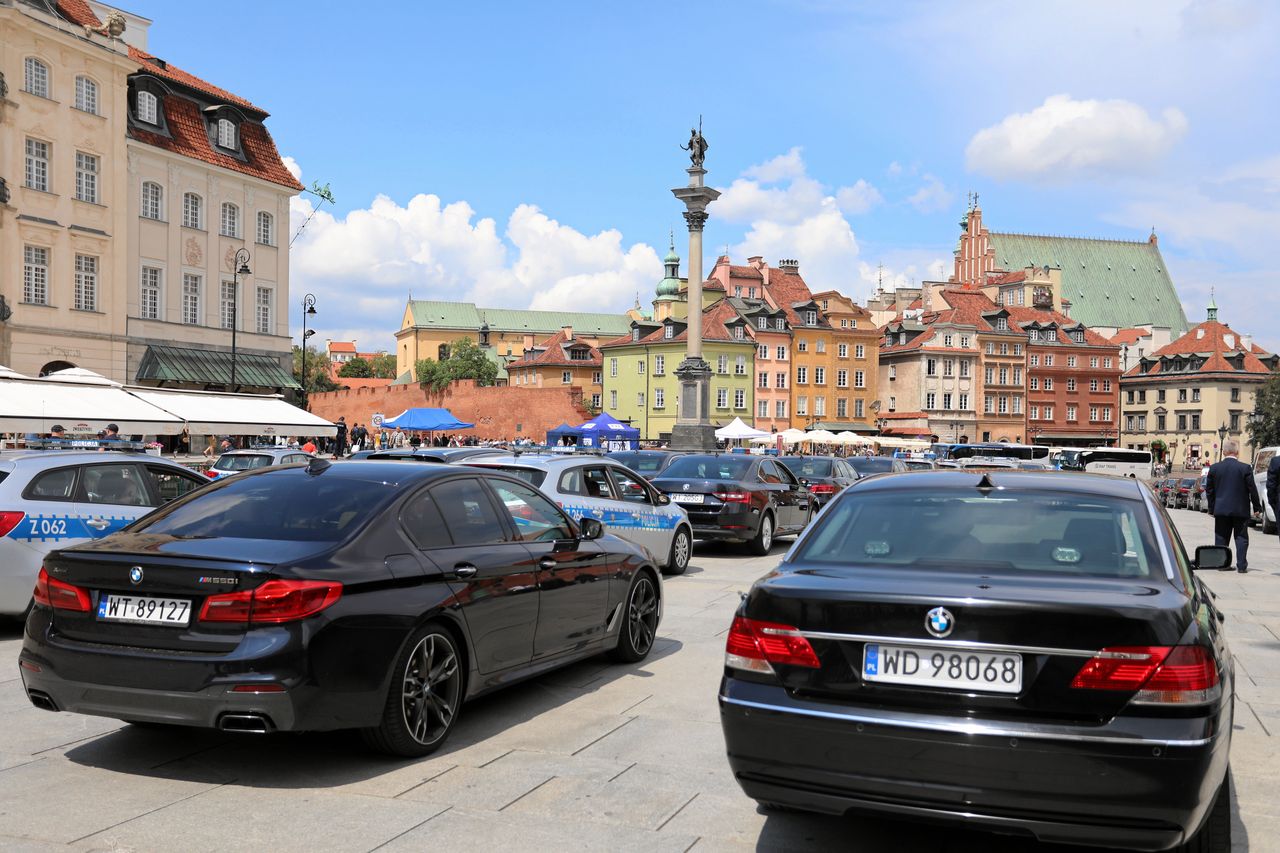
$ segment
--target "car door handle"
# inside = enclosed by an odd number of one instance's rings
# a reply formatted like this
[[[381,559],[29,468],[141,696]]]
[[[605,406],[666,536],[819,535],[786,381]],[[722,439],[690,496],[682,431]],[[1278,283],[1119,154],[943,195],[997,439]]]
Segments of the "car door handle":
[[[91,527],[97,530],[104,530],[109,526],[110,522],[105,519],[93,519],[85,522],[87,526]]]
[[[548,557],[544,557],[540,559],[538,564],[540,568],[547,571],[551,571],[557,568],[558,563],[554,558]]]
[[[477,568],[473,565],[466,563],[460,563],[455,565],[453,572],[454,576],[460,579],[465,579],[473,577],[477,574]]]

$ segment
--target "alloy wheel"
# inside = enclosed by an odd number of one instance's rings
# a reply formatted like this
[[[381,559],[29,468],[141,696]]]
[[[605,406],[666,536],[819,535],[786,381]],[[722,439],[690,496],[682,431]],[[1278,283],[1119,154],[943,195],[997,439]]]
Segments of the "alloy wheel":
[[[691,544],[691,538],[683,531],[677,531],[673,552],[672,568],[679,572],[684,570],[687,566],[690,560]]]
[[[760,538],[762,547],[766,552],[772,547],[773,527],[771,518],[767,516],[761,521]]]
[[[642,657],[649,651],[654,640],[658,617],[658,604],[657,595],[653,583],[647,575],[641,575],[632,591],[628,607],[628,629],[631,645],[635,653]]]
[[[431,633],[422,638],[410,656],[405,668],[402,693],[402,711],[407,731],[418,742],[424,745],[434,743],[447,732],[458,707],[461,679],[456,650],[449,639],[438,633]]]

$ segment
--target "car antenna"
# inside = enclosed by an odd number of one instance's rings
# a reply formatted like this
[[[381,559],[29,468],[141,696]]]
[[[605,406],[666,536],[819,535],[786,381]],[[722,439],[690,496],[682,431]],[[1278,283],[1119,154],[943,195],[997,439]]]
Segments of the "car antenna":
[[[306,469],[306,473],[310,475],[318,475],[330,468],[332,463],[328,460],[318,457],[312,457],[308,462]]]
[[[980,491],[986,496],[991,490],[998,488],[990,479],[990,472],[986,470],[983,474],[976,487]]]

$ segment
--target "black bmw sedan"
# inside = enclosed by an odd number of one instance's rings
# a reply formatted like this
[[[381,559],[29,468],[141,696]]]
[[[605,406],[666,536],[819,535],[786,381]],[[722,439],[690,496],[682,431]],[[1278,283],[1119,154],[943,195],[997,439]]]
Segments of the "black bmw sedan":
[[[950,821],[1049,841],[1150,850],[1216,851],[1230,848],[1228,756],[1232,729],[1234,670],[1215,603],[1195,573],[1229,565],[1228,549],[1202,546],[1191,559],[1165,513],[1141,482],[1085,474],[940,471],[858,481],[834,500],[776,570],[755,583],[730,626],[719,703],[730,765],[744,792],[762,803],[827,813],[870,812],[901,818]]]
[[[273,467],[223,481],[180,499],[112,536],[49,554],[39,575],[19,663],[28,696],[37,707],[150,723],[166,723],[244,731],[362,729],[370,746],[395,755],[420,756],[440,747],[455,724],[464,699],[602,651],[623,662],[643,659],[651,650],[663,606],[659,573],[639,548],[610,535],[593,519],[575,523],[537,489],[513,477],[475,469],[396,462],[331,463],[314,459],[306,466]]]
[[[780,456],[776,461],[785,467],[805,484],[815,500],[818,507],[823,506],[859,478],[858,474],[845,460],[831,457],[817,456]]]

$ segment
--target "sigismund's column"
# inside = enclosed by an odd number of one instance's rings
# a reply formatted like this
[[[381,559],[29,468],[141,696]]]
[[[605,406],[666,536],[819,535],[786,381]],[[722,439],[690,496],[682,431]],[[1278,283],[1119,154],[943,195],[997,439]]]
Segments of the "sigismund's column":
[[[691,132],[689,144],[681,148],[689,151],[692,164],[688,171],[689,185],[671,190],[674,196],[686,205],[684,215],[689,232],[688,271],[687,354],[675,372],[680,382],[681,391],[677,419],[672,431],[671,449],[707,451],[716,449],[715,426],[710,422],[709,409],[711,367],[702,357],[703,330],[702,289],[703,230],[708,217],[706,206],[720,196],[720,191],[705,186],[706,171],[703,164],[708,145],[699,128]]]

